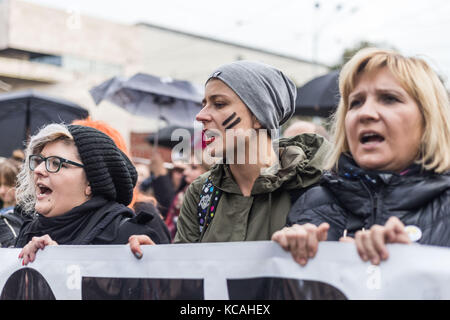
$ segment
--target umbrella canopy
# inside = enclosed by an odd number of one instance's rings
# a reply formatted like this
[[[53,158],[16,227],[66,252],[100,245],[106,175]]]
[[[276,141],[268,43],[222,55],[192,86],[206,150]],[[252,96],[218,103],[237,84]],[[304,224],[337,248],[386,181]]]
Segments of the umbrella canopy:
[[[297,88],[296,108],[295,115],[306,116],[316,116],[327,117],[334,112],[339,102],[339,89],[338,85],[339,71],[333,71],[325,75],[313,79],[301,87]]]
[[[87,110],[72,102],[66,100],[45,95],[31,90],[2,94],[0,96],[0,134],[3,138],[0,141],[0,156],[6,157],[10,157],[13,150],[18,149],[24,149],[26,141],[30,135],[34,135],[43,126],[52,123],[70,123],[76,119],[85,119],[90,114]]]
[[[195,119],[195,115],[201,110],[201,101],[203,97],[202,93],[198,90],[188,81],[175,80],[168,78],[162,78],[147,74],[139,73],[128,79],[114,77],[91,89],[90,93],[97,105],[103,100],[109,101],[127,110],[131,113],[136,115],[165,120],[168,124],[191,127]]]
[[[159,145],[164,147],[171,148],[171,149],[179,143],[181,142],[177,140],[173,141],[172,140],[172,133],[177,129],[182,129],[187,130],[186,133],[189,132],[190,137],[193,137],[194,133],[194,128],[192,127],[182,127],[173,125],[169,125],[160,129],[156,132],[151,134],[147,137],[147,141],[151,144],[153,144],[158,140]],[[179,136],[175,136],[174,139],[179,138]]]

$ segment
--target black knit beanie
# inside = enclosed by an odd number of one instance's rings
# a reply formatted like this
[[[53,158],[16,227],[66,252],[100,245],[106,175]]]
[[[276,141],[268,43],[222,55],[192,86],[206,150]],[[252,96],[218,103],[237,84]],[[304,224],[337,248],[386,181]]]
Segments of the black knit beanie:
[[[129,159],[116,145],[110,137],[95,128],[77,125],[67,125],[68,129],[73,137],[86,173],[87,179],[89,181],[93,195],[102,195],[106,198],[127,205],[131,202],[133,195],[133,190],[137,180],[137,173],[135,168]]]

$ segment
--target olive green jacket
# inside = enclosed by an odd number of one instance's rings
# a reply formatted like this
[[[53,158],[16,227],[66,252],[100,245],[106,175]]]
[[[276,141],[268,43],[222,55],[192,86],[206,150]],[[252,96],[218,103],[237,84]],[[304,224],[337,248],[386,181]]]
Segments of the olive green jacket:
[[[273,233],[286,225],[286,219],[291,206],[290,190],[305,188],[317,183],[322,174],[322,170],[327,153],[331,145],[323,138],[314,134],[303,134],[290,138],[283,138],[279,140],[280,168],[271,167],[258,177],[255,182],[249,197],[243,196],[241,191],[234,179],[229,168],[226,164],[215,165],[212,169],[199,177],[191,184],[186,192],[177,225],[177,231],[174,242],[179,243],[245,241],[270,240]],[[199,229],[198,212],[198,205],[202,191],[202,187],[209,175],[214,186],[223,191],[216,209],[213,219],[207,229],[202,234]]]

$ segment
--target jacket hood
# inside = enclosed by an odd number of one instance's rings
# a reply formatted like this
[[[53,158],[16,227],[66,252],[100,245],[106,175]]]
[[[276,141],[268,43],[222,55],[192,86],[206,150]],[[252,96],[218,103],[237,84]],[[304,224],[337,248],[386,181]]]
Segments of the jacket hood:
[[[314,184],[320,179],[327,154],[330,149],[330,143],[321,136],[313,134],[303,134],[288,138],[282,138],[276,141],[279,147],[279,163],[265,170],[255,181],[252,191],[252,195],[272,192],[282,187],[286,190],[305,188]],[[239,187],[232,176],[230,169],[227,164],[217,164],[210,171],[212,183],[224,192],[241,194]]]

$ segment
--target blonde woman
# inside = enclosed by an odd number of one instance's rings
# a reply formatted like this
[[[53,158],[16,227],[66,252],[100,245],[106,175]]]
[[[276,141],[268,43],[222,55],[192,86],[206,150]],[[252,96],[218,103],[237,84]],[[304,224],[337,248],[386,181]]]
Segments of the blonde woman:
[[[303,265],[316,254],[319,241],[328,240],[354,241],[359,255],[363,260],[378,264],[389,256],[385,243],[417,243],[450,247],[450,177],[447,173],[450,168],[450,123],[448,95],[443,85],[435,73],[423,59],[405,57],[395,52],[372,48],[360,50],[342,69],[339,82],[341,98],[334,120],[334,144],[328,164],[329,172],[325,173],[320,186],[310,189],[295,203],[288,216],[289,227],[274,234],[272,239],[280,243],[284,249],[290,249],[296,261]]]

